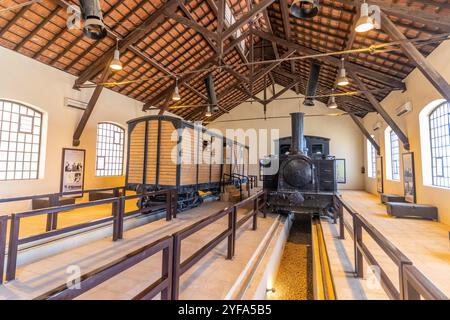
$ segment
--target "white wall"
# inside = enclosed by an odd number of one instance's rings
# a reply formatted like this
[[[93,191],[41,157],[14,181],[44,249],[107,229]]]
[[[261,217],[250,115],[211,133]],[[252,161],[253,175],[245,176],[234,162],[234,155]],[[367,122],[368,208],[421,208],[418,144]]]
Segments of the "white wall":
[[[244,120],[251,118],[263,118],[263,106],[257,102],[251,103],[244,103],[235,108],[228,114],[223,115],[208,125],[209,128],[220,129],[224,135],[227,129],[241,129],[245,130],[252,129],[279,129],[279,137],[291,136],[291,121],[289,115],[292,112],[296,112],[300,111],[305,113],[305,135],[312,135],[330,138],[330,153],[338,158],[345,158],[347,169],[347,184],[338,184],[341,189],[364,189],[364,176],[361,172],[361,168],[363,164],[362,134],[349,116],[332,116],[332,114],[341,114],[343,111],[334,111],[329,109],[322,103],[316,101],[316,106],[312,108],[301,106],[302,99],[290,100],[287,99],[274,101],[267,106],[267,117],[285,117],[283,118],[272,119]],[[296,97],[296,94],[292,91],[288,91],[279,98],[285,98]],[[258,164],[250,165],[250,174],[258,174]],[[258,149],[258,146],[253,143],[249,145],[250,151]],[[270,151],[270,145],[272,141],[269,139],[263,143]],[[283,88],[279,86],[276,86],[276,93]],[[261,93],[258,97],[263,97]],[[240,120],[238,121],[228,121],[230,120]]]
[[[418,203],[430,204],[438,206],[440,220],[446,224],[450,224],[450,190],[446,189],[428,186],[424,186],[424,178],[422,174],[422,162],[419,123],[419,112],[430,103],[443,97],[440,94],[422,74],[417,68],[405,79],[407,91],[403,92],[397,91],[390,94],[380,103],[385,109],[408,136],[411,147],[411,151],[414,152],[415,160],[416,187],[417,199]],[[450,42],[448,41],[443,43],[426,58],[446,80],[450,83],[450,66],[449,62],[450,50]],[[381,152],[385,159],[385,154],[384,131],[387,126],[385,122],[376,113],[370,113],[364,119],[364,123],[367,129],[372,132],[373,125],[376,121],[380,121],[384,124],[383,128],[374,133],[375,137],[381,148]],[[387,180],[385,174],[384,179],[384,189],[385,193],[403,194],[403,185],[402,181],[397,181]],[[401,117],[395,116],[394,109],[408,101],[412,102],[413,111],[410,113]],[[376,192],[376,181],[366,176],[365,181],[366,190],[375,194]],[[401,147],[401,153],[406,151]],[[402,162],[400,170],[402,173]],[[367,159],[366,152],[365,159]]]
[[[64,96],[87,102],[92,94],[92,89],[73,90],[72,86],[76,78],[66,73],[43,64],[7,49],[0,47],[0,99],[6,99],[15,100],[39,109],[47,115],[48,121],[47,131],[42,144],[46,145],[45,152],[44,175],[37,180],[15,181],[0,181],[0,198],[24,195],[38,194],[59,191],[62,149],[64,147],[72,147],[72,135],[82,115],[82,111],[64,106]],[[126,122],[135,117],[144,115],[141,111],[141,103],[110,90],[104,89],[88,122],[81,138],[81,145],[77,148],[86,149],[85,188],[107,187],[124,184],[124,176],[116,177],[95,177],[95,160],[96,126],[99,121],[109,121],[117,123],[126,129]]]

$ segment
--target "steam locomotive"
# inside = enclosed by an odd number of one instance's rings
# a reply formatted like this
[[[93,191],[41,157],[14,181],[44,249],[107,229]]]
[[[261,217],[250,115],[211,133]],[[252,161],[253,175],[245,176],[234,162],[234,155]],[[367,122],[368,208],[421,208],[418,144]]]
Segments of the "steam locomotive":
[[[337,188],[335,173],[335,160],[333,156],[328,155],[328,145],[324,148],[317,150],[317,144],[310,144],[310,149],[306,148],[307,142],[304,135],[304,113],[298,112],[296,113],[291,113],[292,131],[291,143],[289,151],[280,142],[280,152],[278,156],[268,156],[261,160],[260,164],[263,181],[264,190],[266,190],[268,195],[267,201],[269,209],[275,212],[285,212],[314,213],[325,214],[331,210],[333,203],[333,196]],[[287,137],[282,140],[286,141]]]

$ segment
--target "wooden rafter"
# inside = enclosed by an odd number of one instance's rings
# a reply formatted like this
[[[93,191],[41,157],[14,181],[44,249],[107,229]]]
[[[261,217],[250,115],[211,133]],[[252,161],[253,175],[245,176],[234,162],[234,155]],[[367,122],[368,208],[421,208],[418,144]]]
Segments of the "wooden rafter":
[[[251,20],[258,14],[264,10],[274,2],[274,0],[262,0],[257,4],[253,6],[252,10],[246,13],[238,20],[231,26],[229,27],[223,32],[222,37],[222,41],[226,40],[228,38],[232,35],[240,28]]]
[[[381,151],[380,147],[378,144],[370,134],[366,128],[362,123],[360,119],[353,114],[351,113],[349,113],[349,114],[351,118],[355,123],[361,131],[362,133],[372,145],[375,149],[376,150],[378,155],[380,155]]]
[[[176,10],[178,3],[176,0],[170,0],[159,8],[146,19],[140,26],[136,28],[127,35],[119,44],[119,51],[123,52],[125,50],[147,34],[153,28],[164,20],[164,15],[171,12]],[[89,80],[97,74],[104,68],[105,64],[112,56],[116,46],[112,46],[100,59],[97,60],[81,73],[81,74],[75,82],[74,87],[78,87],[85,82]]]
[[[86,108],[83,113],[82,117],[79,122],[73,136],[73,146],[79,146],[81,136],[88,121],[92,112],[93,111],[102,91],[104,87],[100,85],[97,85],[94,90]],[[108,78],[111,73],[111,69],[107,65],[102,72],[101,81],[106,82]]]
[[[289,19],[289,10],[287,2],[287,0],[280,0],[281,11],[282,15],[283,26],[285,31],[286,40],[291,41],[291,25]],[[296,61],[292,60],[290,62],[291,71],[294,75],[296,73],[295,66],[295,62]],[[299,88],[297,84],[295,86],[295,91],[298,95],[299,93]]]
[[[387,16],[387,15],[381,12],[381,21],[383,30],[390,36],[392,40],[399,41],[399,45],[402,49],[403,53],[413,62],[422,73],[425,76],[447,101],[450,101],[450,85],[432,65],[418,50],[413,44],[407,41],[407,39],[395,25]]]
[[[355,72],[350,71],[351,77],[355,81],[357,85],[364,93],[364,94],[374,108],[380,115],[396,134],[406,150],[410,149],[409,141],[407,136],[396,123],[392,118],[384,109],[376,98],[372,94],[367,87]]]
[[[404,88],[404,84],[401,80],[391,76],[385,74],[365,67],[351,62],[346,62],[346,68],[362,75],[365,77],[375,80],[391,87],[398,88]],[[280,38],[268,33],[257,30],[255,30],[255,34],[270,41],[274,41],[281,45],[298,52],[302,54],[311,55],[317,55],[321,53],[314,49],[309,48],[305,46],[290,42],[284,39]],[[322,56],[315,58],[325,62],[335,66],[340,66],[341,62],[339,58],[332,56]]]

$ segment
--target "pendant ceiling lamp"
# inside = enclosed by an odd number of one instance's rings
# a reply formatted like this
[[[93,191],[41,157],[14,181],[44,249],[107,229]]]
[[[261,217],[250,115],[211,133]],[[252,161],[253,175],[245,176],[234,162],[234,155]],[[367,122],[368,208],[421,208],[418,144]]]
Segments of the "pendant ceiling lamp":
[[[210,104],[209,106],[208,104],[207,109],[205,115],[206,117],[210,117],[212,116],[212,112]]]
[[[290,8],[290,11],[291,15],[297,18],[302,19],[311,19],[317,15],[319,11],[319,0],[294,0]]]
[[[118,38],[116,44],[116,48],[114,51],[114,56],[110,64],[110,68],[114,71],[118,71],[122,70],[123,66],[120,60],[120,53],[118,45],[119,41]]]
[[[180,101],[181,99],[181,97],[179,93],[178,80],[179,79],[176,79],[176,83],[174,89],[173,95],[172,96],[172,100],[176,101]]]
[[[100,4],[100,0],[80,0],[80,3],[83,15],[84,21],[83,33],[89,38],[93,40],[100,40],[106,37],[107,33],[103,20],[103,17]]]
[[[374,28],[379,29],[380,27],[380,8],[375,5],[370,5],[364,1],[361,5],[360,16],[356,24],[355,29],[356,32],[361,33],[367,32],[374,29]]]
[[[338,106],[335,100],[335,96],[331,96],[328,104],[328,108],[330,109],[334,109],[338,108]],[[333,92],[334,94],[334,89]]]
[[[344,64],[344,58],[341,59],[342,62],[341,67],[339,71],[339,75],[337,79],[337,85],[341,86],[345,86],[349,84],[349,80],[346,75],[346,70]]]

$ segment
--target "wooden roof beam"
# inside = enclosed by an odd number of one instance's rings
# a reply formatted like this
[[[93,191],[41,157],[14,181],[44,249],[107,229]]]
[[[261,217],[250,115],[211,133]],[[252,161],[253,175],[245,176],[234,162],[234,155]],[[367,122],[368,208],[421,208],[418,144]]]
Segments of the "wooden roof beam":
[[[161,101],[171,94],[173,90],[173,87],[169,87],[157,96],[148,101],[144,105],[144,110],[146,110],[152,106],[157,105]],[[240,41],[248,35],[248,30],[238,38],[229,43],[224,49],[224,54],[226,54],[232,50]],[[199,66],[198,65],[197,69],[202,69],[207,68],[217,62],[220,55],[216,53]],[[177,81],[181,86],[184,82],[192,80],[197,74],[195,73],[191,73],[183,77]]]
[[[384,109],[379,102],[375,97],[369,90],[365,84],[364,84],[356,73],[350,70],[350,75],[357,85],[364,93],[364,94],[374,108],[380,115],[384,120],[392,129],[396,134],[406,150],[410,150],[410,146],[408,138],[405,134],[391,117]]]
[[[349,114],[351,118],[355,123],[361,131],[362,133],[372,145],[375,149],[376,150],[378,155],[382,154],[381,153],[381,150],[379,145],[378,144],[370,134],[359,118],[353,114],[349,112],[348,114]]]
[[[351,70],[363,76],[374,80],[384,84],[391,87],[398,89],[405,89],[405,84],[401,80],[395,77],[384,74],[386,73],[379,72],[351,62],[347,61],[346,64],[346,69]],[[321,53],[321,52],[311,48],[298,44],[290,42],[284,39],[280,38],[268,33],[257,30],[253,30],[255,34],[270,41],[275,41],[280,45],[292,50],[296,51],[300,54],[311,55],[316,55]],[[320,56],[315,59],[320,60],[335,66],[340,67],[341,61],[338,57],[332,56]]]
[[[237,21],[231,26],[226,29],[222,34],[222,39],[220,40],[224,41],[229,37],[233,35],[236,31],[244,25],[250,22],[254,17],[254,16],[258,14],[264,10],[274,2],[274,0],[262,0],[257,4],[253,6],[252,10],[251,10],[247,12]]]
[[[448,101],[450,101],[450,85],[433,66],[418,50],[412,43],[408,42],[406,37],[387,16],[383,11],[381,14],[381,24],[384,31],[389,35],[392,40],[397,41],[403,52],[416,66],[442,96]]]
[[[269,73],[282,63],[282,61],[281,60],[270,63],[267,67],[266,67],[253,76],[251,80],[254,82],[255,82],[264,76]],[[285,59],[291,56],[297,50],[293,49],[289,49],[288,51],[283,54],[280,58],[281,59]]]
[[[104,86],[98,84],[95,88],[86,108],[83,113],[82,117],[79,122],[73,136],[73,146],[79,146],[80,142],[80,138],[88,121],[93,110],[104,87]],[[101,78],[101,82],[106,82],[108,78],[111,73],[111,69],[107,65],[103,71]]]
[[[450,32],[450,20],[448,17],[438,13],[435,13],[424,10],[418,10],[407,6],[403,4],[395,3],[391,1],[381,0],[371,0],[368,2],[372,5],[377,5],[385,12],[391,15],[421,23],[426,25],[436,27],[441,29],[445,32]],[[437,2],[435,6],[438,6]]]
[[[295,80],[292,80],[292,82],[277,93],[275,94],[270,98],[266,101],[266,104],[268,104],[275,100],[276,99],[289,90],[296,86],[303,81],[301,80],[303,79],[299,79]]]
[[[291,25],[289,19],[289,10],[287,2],[287,0],[280,0],[280,4],[282,16],[283,25],[285,32],[286,39],[291,42]],[[292,60],[290,62],[291,71],[294,75],[296,73],[295,66],[295,62],[296,61]],[[295,90],[296,94],[299,94],[299,89],[298,85],[295,85]]]
[[[194,21],[192,16],[184,5],[180,6],[180,7],[185,14],[190,18],[186,18],[179,15],[174,12],[175,13],[167,14],[166,16],[188,27],[193,29],[202,35],[207,41],[214,50],[218,47],[210,40],[219,41],[217,33],[215,33],[200,25],[195,21]]]
[[[171,12],[175,12],[177,8],[178,4],[177,0],[170,0],[159,8],[146,19],[143,23],[128,34],[119,44],[119,50],[122,52],[146,35],[156,25],[160,23],[164,20],[164,15]],[[103,69],[107,62],[113,55],[115,49],[115,45],[103,54],[104,55],[84,70],[76,81],[74,87],[77,88],[85,82],[91,79]]]

